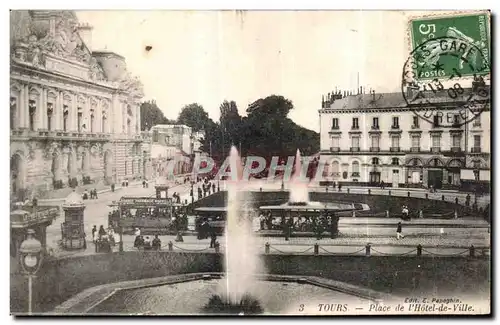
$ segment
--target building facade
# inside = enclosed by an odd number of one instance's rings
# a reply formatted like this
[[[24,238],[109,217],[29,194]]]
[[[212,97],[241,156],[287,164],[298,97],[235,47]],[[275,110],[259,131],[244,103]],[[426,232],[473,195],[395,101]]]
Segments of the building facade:
[[[126,70],[125,58],[115,53],[93,51],[91,44],[91,26],[79,23],[75,13],[71,11],[39,11],[11,11],[10,129],[11,187],[11,194],[47,191],[71,185],[101,182],[107,184],[119,182],[123,179],[141,178],[145,176],[149,159],[149,153],[142,144],[145,136],[140,133],[140,101],[143,96],[142,84]]]
[[[320,159],[327,164],[325,175],[329,181],[367,185],[378,185],[382,182],[391,187],[458,188],[465,182],[489,183],[490,173],[490,108],[488,103],[481,114],[471,122],[464,124],[464,119],[469,120],[457,103],[444,96],[437,96],[440,104],[439,114],[423,106],[409,108],[401,93],[390,93],[378,94],[373,91],[367,95],[361,91],[356,94],[336,92],[327,95],[322,102],[322,107],[319,111],[320,121]],[[421,118],[425,113],[426,119]]]
[[[190,172],[192,167],[192,162],[194,158],[195,137],[190,127],[183,125],[171,124],[173,125],[156,125],[151,128],[152,143],[151,146],[151,154],[155,168],[155,173],[160,176],[168,177],[172,175],[166,175],[167,165],[168,164],[175,160],[175,165],[173,171],[174,174],[185,174]]]

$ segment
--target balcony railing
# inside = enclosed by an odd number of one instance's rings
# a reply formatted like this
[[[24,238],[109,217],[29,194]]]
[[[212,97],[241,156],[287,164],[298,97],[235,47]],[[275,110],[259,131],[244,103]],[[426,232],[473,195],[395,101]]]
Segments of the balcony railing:
[[[400,128],[399,124],[395,125],[391,125],[391,129],[399,129]]]
[[[373,130],[379,130],[380,129],[379,125],[372,125],[371,128]]]
[[[400,151],[400,147],[390,147],[390,152],[399,152]]]
[[[411,147],[410,150],[410,152],[420,152],[420,147]]]
[[[360,147],[350,147],[350,151],[353,152],[359,152],[360,151]]]
[[[359,125],[352,125],[351,128],[353,130],[359,130]]]
[[[335,152],[339,152],[340,151],[340,147],[330,147],[330,151]]]
[[[411,129],[419,129],[419,125],[417,124],[415,125],[414,123],[411,127]]]
[[[380,147],[370,147],[370,152],[379,152],[380,151]]]
[[[341,176],[341,173],[339,172],[335,172],[331,173],[331,176],[335,178],[337,178]]]
[[[11,130],[11,138],[22,138],[27,137],[33,139],[59,139],[63,140],[84,141],[105,141],[109,139],[111,135],[106,133],[82,133],[75,131],[63,131],[35,130],[37,131],[23,129],[19,130]]]
[[[451,147],[451,151],[455,153],[460,153],[462,151],[461,147]]]
[[[354,172],[350,175],[353,177],[360,177],[360,173],[358,172]]]
[[[437,153],[441,152],[441,148],[439,147],[431,147],[431,152],[436,153]]]
[[[481,147],[472,147],[471,150],[472,153],[481,153]]]
[[[330,128],[333,130],[338,130],[339,129],[339,125],[334,125]]]

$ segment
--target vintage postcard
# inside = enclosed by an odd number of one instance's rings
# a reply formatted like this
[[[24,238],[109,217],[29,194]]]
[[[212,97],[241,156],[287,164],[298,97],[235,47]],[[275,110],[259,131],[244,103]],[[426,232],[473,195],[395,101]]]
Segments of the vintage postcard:
[[[131,11],[14,10],[10,11],[10,309],[12,315],[243,315],[327,315],[491,315],[491,178],[491,14],[489,10],[451,11]]]

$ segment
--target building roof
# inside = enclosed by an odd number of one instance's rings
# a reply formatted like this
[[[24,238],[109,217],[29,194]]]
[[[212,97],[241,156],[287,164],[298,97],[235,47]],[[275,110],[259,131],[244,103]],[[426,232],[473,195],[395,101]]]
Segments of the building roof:
[[[348,96],[344,98],[335,100],[330,107],[332,109],[346,109],[369,108],[373,108],[406,107],[407,104],[401,92],[396,92],[394,93],[386,93],[364,94],[354,95]]]

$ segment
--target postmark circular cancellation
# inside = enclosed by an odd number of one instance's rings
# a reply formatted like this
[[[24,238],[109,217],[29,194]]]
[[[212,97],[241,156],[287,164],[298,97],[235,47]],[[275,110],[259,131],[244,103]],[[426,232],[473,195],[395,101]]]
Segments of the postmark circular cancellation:
[[[490,87],[486,83],[490,74],[489,58],[485,57],[484,52],[474,43],[462,38],[446,36],[429,39],[418,46],[411,52],[403,67],[401,90],[406,103],[414,113],[422,119],[440,127],[457,128],[474,120],[490,105]]]

